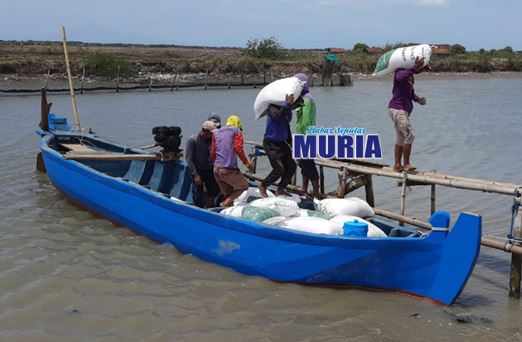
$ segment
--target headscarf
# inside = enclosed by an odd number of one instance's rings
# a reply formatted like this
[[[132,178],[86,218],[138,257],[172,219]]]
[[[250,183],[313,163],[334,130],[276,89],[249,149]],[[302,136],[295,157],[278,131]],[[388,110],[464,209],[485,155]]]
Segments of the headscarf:
[[[208,120],[209,120],[215,123],[216,128],[218,128],[218,130],[221,126],[221,119],[220,115],[215,112],[210,112],[212,113],[209,113],[207,121]]]
[[[237,115],[232,115],[228,117],[226,122],[226,126],[232,126],[238,128],[242,130],[242,123],[240,119]]]
[[[309,88],[309,79],[307,75],[303,73],[297,73],[299,74],[295,74],[294,77],[298,78],[300,81],[305,82],[302,90],[301,95],[303,98],[308,98],[312,100],[313,100],[313,98],[310,93]]]

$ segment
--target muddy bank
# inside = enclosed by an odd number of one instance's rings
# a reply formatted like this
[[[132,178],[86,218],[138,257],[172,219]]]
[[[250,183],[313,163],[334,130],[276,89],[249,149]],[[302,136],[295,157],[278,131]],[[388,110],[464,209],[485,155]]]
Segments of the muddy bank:
[[[276,60],[254,58],[244,54],[244,50],[239,48],[127,45],[111,45],[89,44],[76,42],[70,45],[69,51],[73,75],[80,76],[84,74],[89,78],[103,76],[108,80],[116,78],[118,69],[121,77],[132,78],[132,82],[143,79],[171,78],[178,74],[179,79],[204,78],[208,74],[219,79],[243,75],[258,75],[259,81],[302,72],[323,76],[329,72],[338,73],[351,73],[357,79],[365,79],[372,72],[380,54],[355,53],[351,51],[335,55],[340,62],[340,66],[328,65],[325,61],[325,51],[321,49],[293,50],[284,50],[284,57]],[[19,76],[40,76],[49,73],[58,78],[65,73],[62,47],[59,42],[44,42],[32,45],[25,42],[0,42],[0,74]],[[433,56],[432,61],[433,74],[450,73],[483,73],[487,75],[498,72],[522,71],[522,54],[514,53],[508,56],[499,56],[475,53],[458,56]]]

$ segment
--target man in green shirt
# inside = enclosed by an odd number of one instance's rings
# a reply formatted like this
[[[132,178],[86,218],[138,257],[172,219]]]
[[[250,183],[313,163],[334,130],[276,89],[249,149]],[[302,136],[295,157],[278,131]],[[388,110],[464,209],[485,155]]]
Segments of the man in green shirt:
[[[305,83],[301,94],[304,101],[303,105],[297,110],[297,117],[295,130],[297,134],[305,134],[309,126],[316,126],[316,109],[315,102],[309,91],[308,76],[302,72],[294,76]],[[301,169],[303,183],[302,190],[303,194],[306,194],[308,190],[308,184],[310,180],[313,188],[313,196],[317,198],[319,197],[319,176],[314,159],[301,159],[297,161]]]

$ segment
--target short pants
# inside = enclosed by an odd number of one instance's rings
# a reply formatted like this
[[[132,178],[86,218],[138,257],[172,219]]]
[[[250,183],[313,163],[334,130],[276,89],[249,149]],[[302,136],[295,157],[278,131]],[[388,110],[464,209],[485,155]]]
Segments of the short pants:
[[[397,145],[411,144],[414,140],[415,136],[413,128],[410,122],[409,115],[406,111],[397,109],[389,108],[389,114],[394,124],[396,132],[397,137],[396,142]]]
[[[311,181],[315,181],[319,179],[319,175],[316,166],[315,161],[312,159],[298,159],[298,164],[301,169],[301,171],[302,175],[308,177]]]
[[[214,174],[216,181],[225,197],[226,198],[236,192],[241,193],[249,188],[249,184],[239,169],[221,168],[214,168]]]

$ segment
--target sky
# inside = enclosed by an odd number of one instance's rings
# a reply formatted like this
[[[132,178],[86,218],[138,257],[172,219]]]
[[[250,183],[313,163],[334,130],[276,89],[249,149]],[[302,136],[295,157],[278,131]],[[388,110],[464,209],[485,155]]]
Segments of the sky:
[[[275,37],[285,48],[314,48],[341,47],[351,49],[355,43],[361,42],[373,46],[410,42],[434,44],[463,44],[467,50],[498,49],[510,46],[515,50],[522,50],[521,18],[522,14],[522,0],[297,0],[126,0],[90,0],[86,1],[66,0],[0,0],[0,40],[61,40],[60,26],[66,26],[68,40],[104,43],[130,43],[244,47],[248,39]]]

